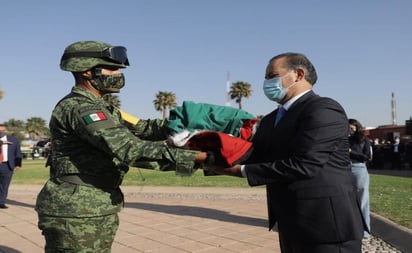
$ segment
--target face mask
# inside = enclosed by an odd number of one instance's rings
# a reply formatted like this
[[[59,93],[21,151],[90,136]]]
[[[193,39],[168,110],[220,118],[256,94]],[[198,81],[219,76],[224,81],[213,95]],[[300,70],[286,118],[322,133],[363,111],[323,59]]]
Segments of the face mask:
[[[349,129],[349,136],[354,136],[357,131],[357,127],[354,125],[350,124]]]
[[[287,88],[283,87],[282,82],[282,78],[289,74],[287,74],[282,77],[277,77],[270,79],[266,79],[264,80],[263,89],[264,93],[268,99],[280,103],[286,95],[289,88],[296,84],[296,83],[293,84]]]
[[[123,73],[111,75],[103,75],[102,76],[101,71],[97,70],[96,71],[93,76],[92,83],[93,87],[102,92],[107,93],[116,93],[120,92],[120,89],[124,87],[125,83],[125,78],[123,74]]]

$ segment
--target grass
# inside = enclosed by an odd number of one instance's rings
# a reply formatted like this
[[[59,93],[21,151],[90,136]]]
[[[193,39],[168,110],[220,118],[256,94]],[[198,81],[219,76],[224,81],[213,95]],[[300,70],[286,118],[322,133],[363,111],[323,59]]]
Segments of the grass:
[[[370,175],[370,203],[372,211],[393,221],[401,225],[412,229],[412,178],[377,175]]]
[[[396,177],[370,174],[370,187],[371,211],[387,218],[412,230],[412,178]],[[175,172],[161,172],[149,170],[139,170],[135,168],[131,168],[124,180],[123,185],[131,185],[144,186],[148,185],[155,186],[213,187],[249,187],[245,179],[225,176],[214,176],[204,177],[202,171],[198,171],[191,177],[183,177],[175,176]],[[22,169],[14,174],[12,184],[43,184],[47,181],[49,173],[48,168],[44,168],[45,160],[24,160]],[[142,175],[145,180],[142,180]]]
[[[203,172],[200,170],[190,177],[184,177],[176,176],[174,172],[157,172],[159,171],[141,169],[140,171],[136,168],[131,168],[126,175],[122,185],[130,185],[143,186],[147,185],[156,186],[179,186],[196,187],[194,186],[203,187],[249,187],[245,179],[233,177],[219,176],[211,176],[207,177],[203,176]],[[40,159],[38,160],[24,160],[22,169],[14,174],[12,183],[17,184],[44,184],[47,180],[49,176],[49,169],[45,167],[45,159]],[[142,180],[142,175],[145,180]]]

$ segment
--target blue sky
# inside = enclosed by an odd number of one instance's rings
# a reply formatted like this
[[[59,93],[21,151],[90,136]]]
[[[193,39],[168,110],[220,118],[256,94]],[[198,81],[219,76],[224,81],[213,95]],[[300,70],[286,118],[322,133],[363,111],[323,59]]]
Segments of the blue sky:
[[[153,102],[158,91],[170,91],[176,94],[180,106],[184,100],[222,105],[226,103],[226,72],[230,71],[230,82],[243,81],[252,84],[253,96],[243,101],[243,109],[257,115],[263,115],[273,110],[277,105],[266,98],[262,91],[265,67],[272,56],[289,51],[304,53],[315,65],[319,78],[313,90],[320,95],[334,98],[344,107],[349,117],[357,119],[366,126],[377,126],[391,123],[391,92],[395,93],[397,112],[397,124],[403,124],[412,114],[412,86],[409,76],[412,72],[412,0],[323,1],[317,0],[288,1],[262,0],[210,0],[206,1],[182,0],[60,1],[46,0],[32,1],[4,0],[0,9],[1,44],[0,69],[0,87],[6,94],[0,102],[0,123],[12,118],[23,120],[32,117],[40,117],[48,121],[52,110],[57,101],[69,92],[74,83],[71,73],[59,70],[59,61],[65,47],[73,42],[81,40],[98,40],[127,47],[131,66],[125,70],[126,84],[119,95],[124,110],[141,118],[160,118],[162,114],[154,109]]]

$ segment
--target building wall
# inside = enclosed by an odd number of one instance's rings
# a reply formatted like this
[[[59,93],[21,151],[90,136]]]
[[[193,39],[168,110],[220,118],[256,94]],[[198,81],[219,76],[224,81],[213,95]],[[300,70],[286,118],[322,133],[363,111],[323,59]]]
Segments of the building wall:
[[[396,137],[410,139],[410,138],[411,137],[406,135],[406,129],[405,125],[390,125],[386,126],[381,126],[377,128],[373,129],[369,129],[365,131],[365,133],[371,140],[375,140],[377,137],[379,140],[392,141],[396,138]]]

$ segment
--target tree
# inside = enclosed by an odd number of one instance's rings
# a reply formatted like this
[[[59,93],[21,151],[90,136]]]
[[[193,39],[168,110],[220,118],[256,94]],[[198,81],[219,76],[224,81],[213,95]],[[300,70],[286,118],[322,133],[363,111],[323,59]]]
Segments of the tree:
[[[4,91],[0,89],[0,99],[1,101],[4,95]]]
[[[234,83],[232,83],[230,90],[230,95],[231,99],[235,99],[235,102],[238,103],[238,108],[241,109],[242,109],[242,97],[249,98],[252,94],[251,84],[250,84],[246,82],[238,81]]]
[[[118,96],[117,95],[107,94],[103,96],[103,98],[106,102],[115,107],[120,108],[121,104],[121,102]]]
[[[13,118],[11,119],[10,119],[4,123],[9,131],[13,131],[10,129],[18,129],[19,131],[24,130],[25,123],[23,123],[25,122],[21,120],[17,120]]]
[[[29,133],[30,139],[35,140],[39,140],[44,137],[50,135],[48,134],[49,130],[46,126],[46,122],[44,119],[37,117],[33,117],[28,119],[27,118],[26,127],[26,131]]]
[[[171,92],[161,91],[159,91],[156,95],[156,99],[154,100],[153,101],[155,109],[162,112],[163,119],[165,119],[168,111],[171,109],[176,107],[177,105],[176,101],[177,99],[175,94]]]
[[[24,140],[25,138],[25,122],[21,120],[17,120],[12,118],[5,122],[4,123],[11,135],[17,138],[20,142]]]

